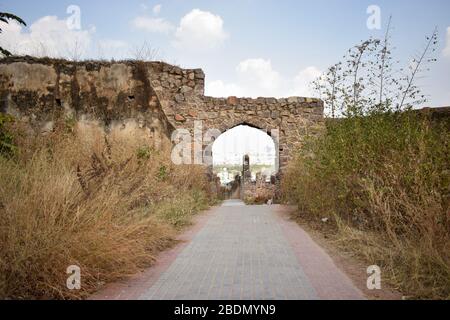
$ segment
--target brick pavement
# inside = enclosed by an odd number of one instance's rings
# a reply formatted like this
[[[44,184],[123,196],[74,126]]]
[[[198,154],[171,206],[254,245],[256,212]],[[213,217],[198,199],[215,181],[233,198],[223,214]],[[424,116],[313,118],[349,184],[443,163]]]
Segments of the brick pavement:
[[[216,210],[206,224],[155,283],[138,298],[143,299],[265,299],[278,299],[293,300],[326,298],[326,282],[330,281],[334,292],[340,285],[344,286],[342,293],[345,298],[362,298],[348,280],[342,277],[342,273],[336,278],[328,268],[333,268],[326,259],[326,254],[322,251],[319,256],[314,258],[316,264],[324,260],[329,264],[320,270],[326,274],[314,274],[320,281],[310,280],[300,264],[299,253],[286,235],[284,223],[276,213],[277,206],[246,206],[238,200],[229,200]],[[310,244],[306,244],[309,254],[311,254]],[[318,284],[322,288],[314,288],[313,284]],[[309,272],[312,265],[307,265]],[[339,279],[341,284],[334,282]]]
[[[213,209],[197,223],[193,231],[189,231],[184,243],[162,255],[159,263],[134,279],[110,286],[91,297],[93,299],[186,299],[190,300],[205,299],[255,299],[268,300],[279,299],[290,300],[313,299],[365,299],[363,295],[343,272],[339,270],[322,248],[315,243],[303,229],[280,213],[281,206],[246,206],[239,200],[227,200],[221,206]]]

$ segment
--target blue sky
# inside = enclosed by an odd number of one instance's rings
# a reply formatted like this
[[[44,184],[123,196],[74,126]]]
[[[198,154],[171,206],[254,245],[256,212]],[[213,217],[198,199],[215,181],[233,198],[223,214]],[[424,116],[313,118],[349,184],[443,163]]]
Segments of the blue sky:
[[[0,10],[14,13],[22,17],[31,28],[9,28],[0,37],[0,44],[13,46],[15,51],[22,53],[57,55],[68,55],[71,39],[77,38],[81,58],[124,58],[132,56],[133,49],[146,42],[159,51],[158,58],[187,67],[200,67],[206,72],[207,94],[218,96],[236,95],[257,96],[311,95],[307,83],[330,65],[338,61],[348,48],[371,36],[381,37],[389,15],[393,16],[392,38],[396,48],[395,55],[405,64],[424,43],[425,37],[437,25],[439,32],[438,62],[420,83],[430,99],[427,105],[437,106],[450,105],[450,0],[415,1],[407,0],[372,1],[356,0],[278,1],[260,0],[194,1],[180,0],[162,1],[134,0],[124,1],[105,0],[35,1],[15,0],[1,2]],[[377,5],[381,10],[382,30],[369,30],[365,24],[369,16],[366,11],[369,5]],[[71,15],[66,12],[69,5],[79,6],[81,14],[81,29],[65,30],[63,22]]]

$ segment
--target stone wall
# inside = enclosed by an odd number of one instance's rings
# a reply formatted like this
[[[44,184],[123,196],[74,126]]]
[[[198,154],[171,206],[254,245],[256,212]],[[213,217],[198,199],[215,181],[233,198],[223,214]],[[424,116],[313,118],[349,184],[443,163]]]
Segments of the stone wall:
[[[235,97],[221,98],[208,97],[203,95],[204,75],[196,72],[191,77],[201,82],[193,86],[193,90],[179,88],[178,92],[166,92],[165,99],[161,101],[164,112],[173,128],[194,130],[196,122],[201,122],[203,132],[209,129],[217,129],[222,133],[239,125],[244,124],[263,130],[274,139],[280,168],[285,166],[293,151],[304,139],[308,135],[316,135],[324,129],[323,108],[323,102],[318,99],[298,97],[292,97],[279,99],[273,98],[239,98]],[[209,141],[204,141],[203,148]]]
[[[0,112],[13,114],[40,131],[52,130],[54,122],[59,118],[75,118],[84,122],[98,123],[108,130],[125,129],[130,126],[148,131],[149,136],[159,140],[169,137],[174,128],[164,113],[160,100],[165,104],[168,96],[175,96],[179,88],[190,84],[193,90],[203,90],[203,84],[200,89],[189,79],[191,72],[159,62],[151,62],[147,63],[131,61],[115,62],[101,62],[97,61],[75,62],[53,59],[25,57],[13,57],[0,60]],[[195,70],[196,74],[200,74],[204,78],[202,70]]]
[[[285,166],[293,151],[304,139],[308,135],[317,135],[323,128],[323,105],[320,100],[308,98],[292,97],[284,99],[266,98],[238,98],[234,97],[222,98],[202,97],[201,103],[192,105],[182,105],[174,116],[173,127],[193,128],[194,121],[202,120],[203,128],[214,128],[223,132],[239,125],[245,124],[262,130],[273,137],[279,156],[279,164],[280,168]]]
[[[193,132],[196,121],[201,122],[203,131],[210,129],[217,129],[223,132],[241,124],[246,124],[263,130],[273,137],[279,154],[279,164],[281,168],[285,165],[296,145],[301,144],[306,135],[319,133],[323,127],[323,102],[317,99],[294,97],[284,99],[266,98],[215,98],[204,96],[205,75],[201,69],[184,69],[161,62],[144,62],[130,61],[108,62],[91,61],[79,62],[41,58],[21,57],[13,57],[0,60],[0,111],[13,114],[44,130],[51,130],[53,122],[59,117],[73,117],[86,121],[97,121],[108,129],[123,128],[131,124],[148,131],[150,135],[163,135],[168,138],[175,129],[186,129]]]

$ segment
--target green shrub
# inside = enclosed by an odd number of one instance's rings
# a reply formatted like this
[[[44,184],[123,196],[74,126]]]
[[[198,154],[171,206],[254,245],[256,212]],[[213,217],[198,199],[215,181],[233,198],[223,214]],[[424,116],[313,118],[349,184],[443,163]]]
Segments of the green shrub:
[[[167,178],[168,172],[167,166],[163,165],[159,167],[158,171],[157,176],[159,180],[163,181]]]
[[[152,150],[147,146],[143,146],[139,147],[136,153],[138,159],[142,160],[146,160],[150,159],[151,154]]]
[[[196,189],[194,189],[183,194],[179,194],[169,201],[163,202],[156,206],[154,210],[156,212],[156,216],[163,221],[177,228],[183,227],[190,224],[193,215],[202,210],[206,209],[209,205],[209,200],[203,191]]]
[[[291,163],[284,177],[283,188],[286,199],[297,204],[301,215],[317,220],[328,216],[334,224],[337,238],[343,246],[357,252],[370,263],[382,266],[390,282],[417,297],[450,298],[450,230],[449,201],[449,148],[450,134],[448,123],[431,121],[426,115],[412,112],[374,114],[367,117],[354,117],[337,120],[328,120],[326,133],[321,137],[309,140]]]

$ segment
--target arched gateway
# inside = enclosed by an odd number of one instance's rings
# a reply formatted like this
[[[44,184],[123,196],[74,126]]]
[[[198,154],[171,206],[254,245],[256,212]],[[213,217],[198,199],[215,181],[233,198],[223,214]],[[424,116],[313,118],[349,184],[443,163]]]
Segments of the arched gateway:
[[[221,98],[208,97],[204,95],[204,74],[201,69],[187,70],[180,69],[176,67],[165,65],[159,79],[153,80],[154,88],[165,114],[172,128],[194,130],[196,122],[201,122],[203,132],[212,129],[217,129],[222,133],[239,125],[248,125],[264,131],[274,139],[276,147],[280,170],[284,167],[291,156],[291,152],[301,143],[307,135],[317,135],[323,127],[323,103],[320,99],[297,97],[292,97],[279,99],[273,98],[239,98],[235,97]]]
[[[150,132],[160,131],[169,137],[175,129],[186,129],[194,134],[195,125],[201,124],[203,132],[213,128],[223,132],[241,124],[246,124],[266,131],[276,141],[280,170],[284,167],[296,145],[301,144],[305,136],[317,134],[323,127],[323,103],[319,99],[292,97],[280,99],[270,98],[212,98],[204,95],[205,75],[201,69],[184,69],[161,62],[140,62],[134,61],[112,62],[98,62],[94,61],[74,62],[44,58],[40,59],[28,57],[13,57],[0,60],[0,112],[8,112],[25,117],[44,127],[50,127],[56,115],[68,113],[84,119],[103,120],[107,126],[122,125],[131,119],[136,121],[141,128],[148,128]]]

